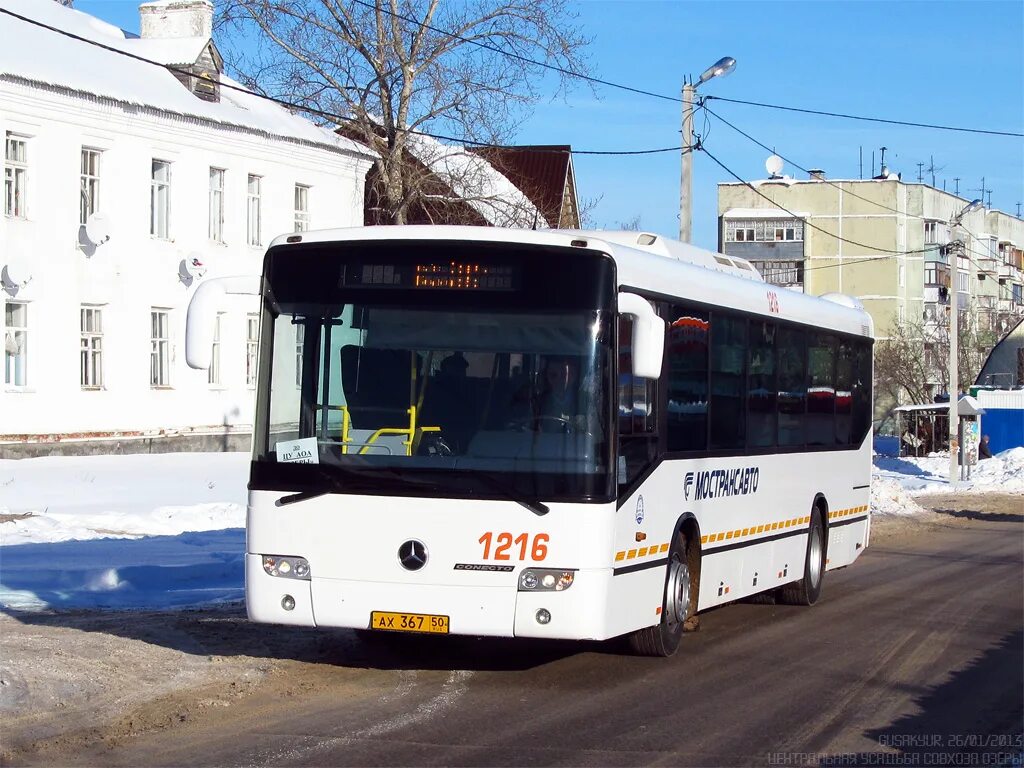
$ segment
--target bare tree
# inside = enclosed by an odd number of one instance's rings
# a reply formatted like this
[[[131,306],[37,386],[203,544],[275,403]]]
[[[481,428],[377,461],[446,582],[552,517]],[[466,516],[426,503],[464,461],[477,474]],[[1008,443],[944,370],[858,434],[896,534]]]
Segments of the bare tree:
[[[573,78],[551,72],[531,62],[539,62],[582,74],[587,40],[575,24],[576,15],[566,0],[226,0],[218,23],[229,34],[225,49],[246,83],[317,112],[349,116],[345,131],[380,154],[376,167],[384,193],[380,202],[392,224],[405,224],[407,211],[427,193],[422,170],[436,158],[416,159],[415,132],[428,132],[465,140],[504,143],[550,83],[564,91]],[[464,167],[468,190],[478,169]]]
[[[943,317],[941,322],[916,321],[892,322],[890,336],[876,344],[874,358],[876,388],[880,396],[894,403],[924,403],[932,401],[934,394],[949,392],[949,326]],[[977,312],[961,311],[958,328],[958,378],[961,388],[966,388],[975,381],[990,351],[1000,337],[989,322],[979,326]]]

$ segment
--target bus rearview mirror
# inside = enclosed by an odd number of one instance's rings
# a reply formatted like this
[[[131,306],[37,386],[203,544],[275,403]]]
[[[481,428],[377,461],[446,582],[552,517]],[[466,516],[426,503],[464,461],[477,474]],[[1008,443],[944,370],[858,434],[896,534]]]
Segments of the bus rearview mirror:
[[[222,310],[224,296],[228,294],[258,296],[260,292],[260,275],[249,275],[217,278],[203,282],[195,292],[189,304],[186,322],[186,360],[189,367],[196,369],[207,369],[211,366],[213,341],[217,312]]]
[[[659,317],[650,303],[638,295],[630,293],[620,293],[618,297],[619,314],[629,315],[633,318],[632,339],[632,375],[643,378],[654,379],[660,377],[663,360],[665,337],[665,321]]]

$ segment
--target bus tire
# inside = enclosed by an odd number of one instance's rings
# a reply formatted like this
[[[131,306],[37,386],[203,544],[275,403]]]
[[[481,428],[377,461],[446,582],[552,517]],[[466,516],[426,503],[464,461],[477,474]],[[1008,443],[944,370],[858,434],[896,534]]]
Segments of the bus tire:
[[[676,531],[669,553],[660,623],[638,630],[629,635],[630,648],[638,655],[668,657],[676,652],[683,634],[685,622],[693,615],[697,597],[696,592],[697,587],[690,561],[687,536],[681,531]]]
[[[816,507],[812,513],[805,559],[804,573],[801,579],[781,587],[777,592],[777,601],[782,604],[808,606],[815,605],[821,594],[825,568],[826,542],[821,510]]]

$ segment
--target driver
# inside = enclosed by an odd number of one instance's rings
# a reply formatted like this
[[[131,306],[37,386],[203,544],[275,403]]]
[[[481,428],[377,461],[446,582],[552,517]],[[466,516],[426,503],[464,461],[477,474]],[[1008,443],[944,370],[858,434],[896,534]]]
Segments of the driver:
[[[548,360],[544,373],[542,388],[535,401],[534,413],[541,431],[556,431],[559,422],[566,428],[584,429],[586,424],[586,405],[580,385],[579,361],[572,357],[555,357]]]

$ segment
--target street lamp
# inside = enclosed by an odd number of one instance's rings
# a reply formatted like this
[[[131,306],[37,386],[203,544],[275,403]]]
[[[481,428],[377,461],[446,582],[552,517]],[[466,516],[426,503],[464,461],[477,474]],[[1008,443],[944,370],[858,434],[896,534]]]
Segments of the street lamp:
[[[959,458],[958,431],[958,399],[959,391],[958,368],[958,259],[964,246],[962,242],[953,237],[954,230],[960,226],[964,216],[983,207],[983,200],[975,199],[950,219],[950,246],[947,250],[950,257],[950,309],[949,332],[950,337],[949,348],[949,447],[950,453],[949,478],[950,486],[957,482],[960,462]]]
[[[685,81],[682,90],[683,111],[682,118],[681,186],[680,193],[680,241],[690,242],[692,235],[692,155],[693,133],[693,103],[696,90],[698,86],[716,77],[729,74],[736,67],[736,60],[731,57],[723,57],[702,73],[696,84]]]

